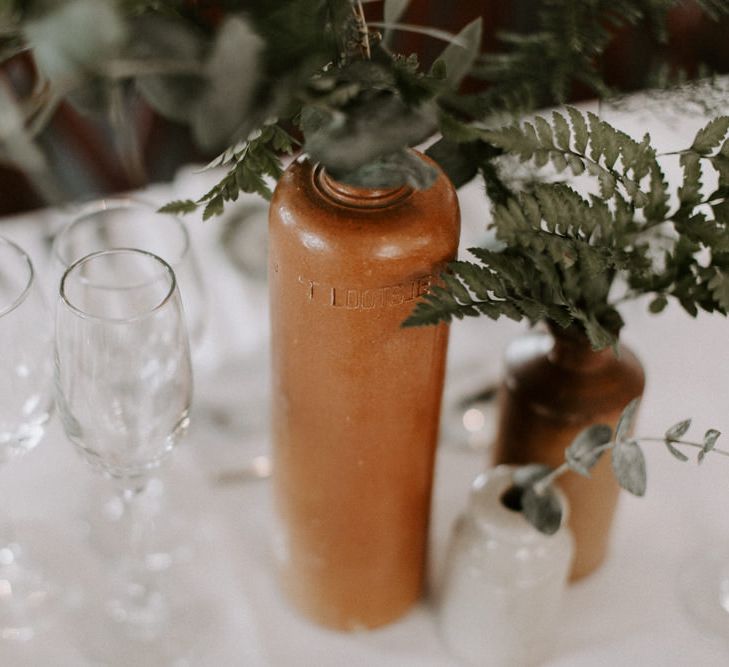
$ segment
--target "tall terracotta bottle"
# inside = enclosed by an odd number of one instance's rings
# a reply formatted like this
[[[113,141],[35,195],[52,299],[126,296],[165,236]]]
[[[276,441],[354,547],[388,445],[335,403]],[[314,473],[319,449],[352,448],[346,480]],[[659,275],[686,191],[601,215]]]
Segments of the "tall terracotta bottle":
[[[292,164],[278,183],[270,209],[269,237],[273,380],[272,426],[274,451],[274,498],[277,520],[274,548],[281,581],[288,599],[307,617],[325,626],[345,630],[375,627],[399,618],[419,597],[423,583],[431,489],[448,332],[445,326],[404,329],[400,325],[446,263],[455,257],[459,233],[459,211],[454,189],[442,172],[429,190],[372,190],[346,186],[331,179],[323,169],[303,160]]]
[[[645,381],[643,370],[635,355],[625,346],[621,346],[619,357],[610,349],[593,351],[585,335],[576,330],[553,327],[550,332],[534,333],[515,340],[507,349],[505,377],[501,388],[499,421],[493,462],[514,464],[541,463],[556,467],[564,462],[564,452],[577,433],[593,423],[606,423],[615,428],[622,409],[634,398],[642,395]],[[610,531],[619,493],[619,487],[610,468],[609,456],[603,456],[588,479],[577,474],[568,474],[560,477],[560,485],[566,494],[571,508],[570,525],[575,537],[575,557],[571,574],[572,579],[578,579],[594,571],[606,557]]]

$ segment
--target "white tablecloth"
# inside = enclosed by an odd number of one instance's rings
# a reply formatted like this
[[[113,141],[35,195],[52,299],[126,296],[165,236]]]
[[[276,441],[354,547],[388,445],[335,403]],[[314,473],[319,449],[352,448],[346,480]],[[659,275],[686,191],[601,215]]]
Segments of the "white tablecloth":
[[[439,667],[454,664],[439,642],[433,614],[427,599],[400,621],[376,632],[348,635],[325,631],[298,617],[281,598],[275,584],[269,545],[271,519],[270,486],[265,480],[225,486],[213,485],[204,465],[210,445],[203,432],[194,429],[174,457],[166,477],[169,495],[194,529],[193,601],[207,605],[208,627],[200,638],[198,653],[187,664],[204,667],[257,666]],[[551,667],[606,665],[721,666],[729,664],[729,645],[707,634],[690,620],[679,599],[677,581],[683,567],[708,541],[729,537],[729,462],[717,456],[700,467],[675,461],[660,444],[645,446],[649,472],[648,494],[644,499],[622,496],[608,560],[596,574],[569,588],[548,663]],[[729,442],[729,324],[724,318],[702,315],[695,321],[672,305],[662,316],[649,316],[643,302],[626,305],[624,340],[635,349],[645,365],[648,382],[638,427],[639,433],[657,435],[680,418],[693,416],[697,438],[710,426],[727,434],[718,444]],[[41,445],[24,459],[6,466],[0,476],[0,508],[12,517],[42,520],[64,539],[82,554],[89,546],[76,538],[79,519],[88,508],[90,471],[69,445],[56,417]],[[197,360],[199,375],[209,375],[217,362],[256,352],[266,335],[264,286],[245,282],[226,260],[217,241],[221,222],[189,220],[189,224],[209,293],[214,318],[206,347]],[[471,479],[485,466],[485,454],[444,440],[439,449],[432,515],[430,572],[431,592],[437,583],[451,524],[463,507]],[[454,383],[465,361],[482,369],[484,381],[498,378],[502,347],[525,326],[483,319],[456,323],[452,330],[448,383]],[[0,642],[0,666],[27,665],[57,667],[94,664],[81,650],[84,629],[58,623],[27,644]],[[0,232],[26,246],[41,269],[46,261],[41,235],[56,224],[61,214],[47,211],[19,216],[0,225]],[[461,192],[465,245],[482,238],[488,210],[479,185],[471,184]],[[145,195],[158,201],[200,194],[213,177],[185,169],[172,186],[152,187]],[[665,128],[663,138],[688,146],[694,132],[684,120],[679,129]]]

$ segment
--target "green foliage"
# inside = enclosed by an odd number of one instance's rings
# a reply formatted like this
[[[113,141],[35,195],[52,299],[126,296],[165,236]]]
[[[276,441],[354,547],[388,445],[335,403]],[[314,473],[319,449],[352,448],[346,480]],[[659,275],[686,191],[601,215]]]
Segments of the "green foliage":
[[[596,185],[597,193],[584,196],[562,181],[536,183],[519,192],[507,193],[493,204],[491,225],[504,248],[499,251],[470,249],[480,263],[454,262],[443,279],[444,285],[423,298],[404,325],[413,326],[484,314],[495,319],[501,316],[532,321],[547,319],[563,327],[573,325],[583,331],[596,349],[616,344],[623,323],[617,308],[620,302],[646,293],[655,295],[648,308],[659,313],[672,296],[692,315],[700,309],[725,314],[729,311],[729,194],[727,164],[729,117],[715,118],[697,133],[690,147],[680,153],[684,181],[676,189],[677,208],[669,210],[669,189],[648,134],[639,143],[594,115],[567,106],[566,113],[554,112],[550,119],[539,116],[530,121],[494,129],[479,129],[478,136],[496,149],[542,168],[549,163],[556,173],[587,174]],[[713,168],[719,176],[719,189],[707,196],[702,192],[703,169]],[[624,279],[629,291],[616,298],[613,289],[618,278]],[[662,247],[660,261],[656,261],[657,246]],[[700,258],[708,252],[708,263]]]
[[[542,0],[537,2],[532,29],[527,33],[506,32],[498,35],[504,47],[497,52],[483,54],[470,74],[489,84],[485,91],[470,95],[461,95],[450,100],[451,106],[474,119],[485,120],[501,112],[517,113],[562,104],[572,95],[576,85],[588,88],[596,96],[606,96],[610,91],[603,77],[604,56],[616,33],[627,27],[634,27],[654,48],[648,48],[652,58],[641,71],[632,74],[643,78],[633,84],[645,88],[655,81],[656,73],[670,68],[666,55],[671,52],[663,47],[668,39],[667,22],[669,12],[682,4],[682,0]],[[729,5],[723,0],[705,0],[699,3],[707,17],[716,20],[729,13]]]
[[[227,151],[214,162],[215,166],[226,165],[231,166],[226,176],[208,192],[195,201],[189,200],[171,202],[161,208],[161,212],[179,214],[191,213],[204,205],[203,219],[206,220],[223,212],[225,202],[237,200],[240,192],[256,193],[269,200],[272,192],[264,177],[278,178],[282,172],[280,153],[292,153],[296,142],[288,133],[277,125],[271,124],[258,131],[248,140],[236,146],[234,150]]]
[[[559,499],[553,488],[553,483],[562,475],[571,470],[586,477],[590,476],[589,471],[607,450],[611,452],[611,466],[616,479],[621,487],[636,496],[645,496],[647,481],[646,461],[639,442],[663,442],[674,457],[683,462],[688,461],[688,456],[675,445],[700,449],[697,459],[699,465],[711,451],[729,457],[729,452],[717,449],[715,445],[721,434],[715,429],[707,430],[701,443],[681,440],[691,425],[691,419],[681,421],[667,430],[663,438],[649,437],[632,438],[633,424],[640,399],[636,398],[626,406],[620,417],[614,435],[609,425],[599,424],[590,426],[579,433],[565,451],[565,463],[554,469],[544,465],[531,464],[520,467],[515,471],[512,489],[508,492],[512,509],[521,509],[526,519],[539,531],[546,534],[553,534],[561,526],[562,508]]]
[[[469,72],[480,50],[482,30],[482,18],[478,17],[468,24],[456,37],[457,41],[448,45],[439,57],[436,66],[439,64],[443,66],[446,81],[452,89],[456,89],[462,80]]]
[[[613,472],[621,487],[636,496],[645,496],[647,477],[645,458],[641,449],[636,440],[627,440],[615,444],[611,460]]]
[[[698,454],[697,462],[701,464],[708,453],[714,450],[716,443],[721,434],[717,429],[710,429],[705,432],[701,450]]]
[[[590,470],[596,465],[605,449],[606,445],[612,440],[612,430],[609,426],[602,424],[597,424],[589,427],[579,433],[565,452],[566,462],[570,469],[586,477],[590,477]]]
[[[480,175],[493,202],[506,206],[513,192],[498,167],[498,156],[506,150],[481,129],[494,126],[497,115],[531,109],[565,99],[576,82],[603,94],[608,91],[600,75],[600,60],[617,27],[643,24],[650,27],[655,41],[665,38],[665,15],[680,0],[539,0],[534,32],[502,35],[507,52],[480,56],[481,22],[475,19],[456,36],[434,27],[398,24],[408,0],[386,0],[383,24],[365,24],[361,3],[350,0],[253,0],[212,4],[169,0],[75,0],[25,3],[8,1],[0,5],[0,57],[13,56],[29,45],[50,86],[44,94],[42,86],[20,105],[31,122],[30,139],[40,131],[62,97],[86,108],[108,113],[116,92],[133,87],[161,114],[190,125],[194,136],[203,148],[233,146],[267,125],[301,123],[305,150],[341,180],[361,185],[395,185],[405,182],[424,189],[433,181],[434,171],[414,162],[406,149],[439,132],[444,136],[429,151],[458,185]],[[602,139],[599,120],[556,118],[554,127],[541,121],[533,130],[541,143],[551,139],[557,150],[541,147],[533,153],[536,163],[549,160],[559,171],[596,169],[603,195],[632,188],[631,203],[638,203],[637,175],[618,179],[613,172],[616,153],[608,132]],[[208,214],[219,212],[239,191],[267,194],[265,179],[278,173],[268,155],[259,160],[246,160],[200,200]],[[409,30],[449,42],[428,72],[421,69],[416,57],[393,54],[388,43],[394,30]],[[719,125],[700,138],[690,153],[711,159],[729,187],[729,149],[711,154],[722,129]],[[575,154],[559,154],[569,143],[579,153],[589,131],[606,149],[589,164]],[[654,183],[644,210],[652,209],[656,217],[663,206],[660,172],[650,172]],[[695,157],[685,157],[687,182],[682,193],[688,205],[696,195]],[[459,93],[459,83],[470,74],[488,83],[486,90],[475,95]],[[703,10],[714,17],[727,12],[724,0],[702,0]]]
[[[50,9],[47,13],[32,18],[24,24],[22,32],[28,44],[33,50],[35,61],[41,73],[51,81],[55,82],[65,92],[89,75],[97,72],[106,60],[119,54],[128,36],[128,27],[113,0],[71,0]]]

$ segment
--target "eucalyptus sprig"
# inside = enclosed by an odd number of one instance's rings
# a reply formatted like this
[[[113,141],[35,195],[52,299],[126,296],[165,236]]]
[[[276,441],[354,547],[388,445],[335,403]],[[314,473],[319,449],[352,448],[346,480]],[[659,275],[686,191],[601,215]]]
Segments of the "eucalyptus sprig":
[[[549,119],[538,115],[534,121],[478,131],[481,137],[497,148],[539,168],[550,163],[557,174],[588,175],[596,186],[594,193],[585,196],[564,180],[537,182],[519,192],[510,192],[492,206],[492,226],[502,249],[469,249],[479,262],[458,261],[451,264],[441,287],[435,287],[417,306],[405,326],[430,324],[468,316],[525,318],[532,322],[548,319],[563,327],[574,325],[583,330],[596,350],[615,344],[623,322],[618,309],[620,303],[647,293],[654,295],[649,310],[659,313],[673,297],[694,317],[700,309],[725,315],[729,309],[729,116],[714,119],[698,132],[690,146],[678,153],[684,179],[671,191],[660,164],[664,158],[652,145],[649,133],[639,142],[594,115],[567,106],[565,113],[555,111]],[[702,177],[705,169],[714,171],[719,185],[712,193],[703,194]],[[629,289],[618,295],[613,288],[620,276]]]
[[[682,439],[691,425],[691,419],[683,420],[667,429],[662,437],[632,436],[634,420],[640,399],[633,399],[621,413],[614,435],[610,426],[603,424],[592,425],[580,432],[565,451],[565,462],[556,468],[538,464],[524,466],[515,471],[513,487],[507,492],[508,505],[514,509],[518,509],[533,526],[545,534],[554,534],[562,523],[562,504],[552,484],[561,476],[571,471],[589,478],[591,470],[605,453],[610,451],[612,469],[619,486],[636,496],[642,496],[646,493],[647,477],[645,458],[639,442],[661,442],[676,459],[685,462],[690,459],[679,447],[689,447],[699,449],[697,461],[700,465],[710,452],[729,457],[729,452],[715,447],[721,433],[713,428],[706,431],[701,442]]]

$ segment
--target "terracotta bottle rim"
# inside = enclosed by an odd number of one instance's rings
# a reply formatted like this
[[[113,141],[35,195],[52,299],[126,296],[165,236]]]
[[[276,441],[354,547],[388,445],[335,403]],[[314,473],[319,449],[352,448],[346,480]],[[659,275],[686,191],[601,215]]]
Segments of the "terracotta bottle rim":
[[[328,174],[322,164],[317,164],[312,171],[312,182],[315,189],[325,198],[337,205],[355,208],[386,208],[409,198],[413,192],[413,188],[407,184],[396,188],[368,188],[351,185],[338,181]]]

